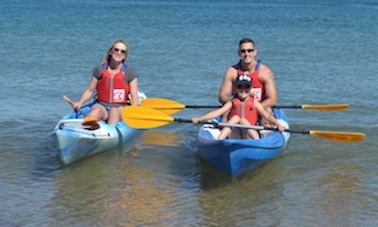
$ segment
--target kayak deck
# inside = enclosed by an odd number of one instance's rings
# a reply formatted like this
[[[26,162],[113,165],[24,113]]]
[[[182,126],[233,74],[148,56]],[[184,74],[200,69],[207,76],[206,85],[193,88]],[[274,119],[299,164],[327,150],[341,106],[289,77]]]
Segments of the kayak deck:
[[[61,161],[66,165],[81,159],[116,147],[124,143],[131,143],[133,138],[140,134],[142,130],[130,128],[124,123],[120,121],[115,124],[110,125],[103,121],[99,121],[99,128],[93,130],[87,127],[81,125],[83,118],[90,110],[90,106],[87,106],[81,109],[80,113],[76,112],[72,112],[61,119],[57,124],[54,130],[58,143],[59,149],[58,155],[59,155]]]
[[[268,132],[266,131],[262,132],[265,136],[258,140],[244,139],[234,139],[216,140],[217,136],[219,133],[219,129],[213,128],[209,125],[203,125],[199,131],[197,138],[197,144],[199,157],[223,172],[232,176],[237,176],[245,172],[253,170],[264,164],[268,161],[280,155],[283,151],[289,139],[290,135],[289,133],[284,133],[273,131]],[[289,127],[286,117],[282,110],[278,109],[274,111],[276,117],[285,127]]]

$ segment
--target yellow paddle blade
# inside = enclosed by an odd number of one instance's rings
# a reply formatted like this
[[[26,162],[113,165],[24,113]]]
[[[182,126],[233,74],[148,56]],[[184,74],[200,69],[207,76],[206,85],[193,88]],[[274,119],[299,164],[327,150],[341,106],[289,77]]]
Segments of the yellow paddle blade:
[[[174,121],[174,118],[173,118],[162,112],[161,111],[145,107],[124,107],[121,114],[123,120],[128,126],[132,128],[143,129],[155,128],[163,126],[169,124],[169,123]]]
[[[173,100],[166,99],[162,98],[147,98],[142,101],[141,106],[159,110],[167,114],[173,114],[185,109],[185,105],[182,104]]]
[[[347,104],[321,104],[317,105],[309,104],[304,104],[300,106],[302,107],[300,108],[304,109],[308,109],[322,111],[336,111],[348,109],[350,106]]]
[[[362,141],[366,139],[366,137],[364,133],[356,132],[349,132],[329,131],[324,131],[314,130],[310,130],[309,133],[311,135],[319,136],[333,141],[340,142],[351,143],[358,142]]]

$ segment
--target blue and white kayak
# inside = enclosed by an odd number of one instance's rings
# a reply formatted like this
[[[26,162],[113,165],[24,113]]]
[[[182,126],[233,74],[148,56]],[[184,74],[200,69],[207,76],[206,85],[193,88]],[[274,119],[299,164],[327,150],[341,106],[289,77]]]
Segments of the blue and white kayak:
[[[264,130],[259,132],[263,135],[261,139],[256,140],[248,139],[233,139],[217,140],[219,133],[219,129],[212,127],[212,125],[205,125],[200,128],[197,138],[198,153],[200,158],[227,174],[233,177],[237,176],[247,171],[251,171],[266,163],[268,161],[280,155],[283,151],[289,139],[290,134],[286,132],[268,131]],[[286,116],[281,109],[274,109],[274,115],[286,128],[290,128]]]
[[[110,125],[103,121],[98,122],[100,126],[98,129],[93,130],[86,128],[81,125],[84,115],[88,114],[90,110],[90,106],[83,107],[80,112],[73,112],[63,117],[57,124],[54,130],[54,132],[57,138],[59,149],[59,157],[64,164],[69,164],[85,157],[114,148],[123,143],[132,143],[133,138],[140,134],[143,130],[129,128],[123,121],[119,121],[118,123]]]

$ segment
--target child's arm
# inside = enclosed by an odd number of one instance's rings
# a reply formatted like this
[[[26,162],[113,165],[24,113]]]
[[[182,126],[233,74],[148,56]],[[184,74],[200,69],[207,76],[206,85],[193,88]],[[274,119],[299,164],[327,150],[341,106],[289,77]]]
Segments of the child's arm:
[[[210,120],[223,114],[232,108],[232,104],[229,100],[229,102],[225,103],[222,107],[207,113],[199,117],[196,117],[192,118],[192,122],[196,124],[202,121]]]
[[[282,132],[283,131],[285,130],[284,126],[281,125],[274,116],[264,109],[264,108],[261,103],[256,100],[254,100],[254,103],[257,110],[259,114],[265,118],[266,119],[273,124],[277,126],[278,130]]]

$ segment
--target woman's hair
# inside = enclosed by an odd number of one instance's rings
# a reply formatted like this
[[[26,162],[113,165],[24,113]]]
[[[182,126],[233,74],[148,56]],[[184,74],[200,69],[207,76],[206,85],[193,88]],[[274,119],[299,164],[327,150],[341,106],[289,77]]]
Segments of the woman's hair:
[[[108,50],[106,54],[101,63],[102,64],[109,64],[111,56],[111,52],[113,51],[113,47],[118,43],[121,43],[125,45],[126,47],[126,51],[124,60],[121,62],[123,62],[127,59],[128,55],[128,46],[127,42],[121,39],[114,41],[111,46]]]

